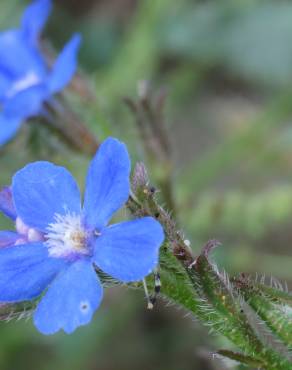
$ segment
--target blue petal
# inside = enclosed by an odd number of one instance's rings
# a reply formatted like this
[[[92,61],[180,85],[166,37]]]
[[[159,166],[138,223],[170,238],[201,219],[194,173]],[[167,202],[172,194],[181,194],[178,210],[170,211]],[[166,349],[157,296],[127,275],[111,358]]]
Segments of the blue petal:
[[[50,0],[37,0],[30,4],[26,9],[23,15],[22,20],[22,30],[25,37],[33,43],[35,43],[37,40],[41,31],[44,26],[51,11],[52,4]]]
[[[99,268],[113,277],[124,282],[138,281],[142,279],[151,272],[158,262],[159,252],[159,248],[163,242],[164,236],[163,230],[160,224],[154,219],[150,217],[146,217],[137,220],[119,223],[106,228],[102,232],[101,236],[97,237],[94,247],[95,248],[94,261]]]
[[[48,86],[49,90],[53,93],[58,92],[64,88],[68,84],[72,78],[77,68],[77,53],[80,45],[81,39],[80,35],[75,34],[72,38],[66,45],[58,57],[56,61],[51,74],[48,80]]]
[[[8,78],[19,79],[25,77],[26,74],[34,72],[39,78],[43,78],[46,74],[47,69],[44,61],[40,53],[37,48],[32,47],[18,30],[11,30],[0,33],[0,66],[1,72],[5,72]]]
[[[45,231],[48,225],[53,222],[55,214],[64,215],[70,213],[80,214],[80,195],[78,187],[73,177],[65,168],[57,166],[48,162],[36,162],[27,165],[14,175],[12,183],[12,193],[17,215],[22,219],[24,223],[41,231]]]
[[[52,258],[48,257],[48,249],[43,243],[32,243],[0,249],[0,302],[14,302],[33,299],[42,293],[43,291],[54,278],[59,271],[66,266],[66,262],[62,259]]]
[[[0,248],[14,245],[15,244],[17,240],[21,238],[21,236],[15,232],[7,231],[0,231]]]
[[[0,146],[4,145],[5,144],[14,137],[22,123],[22,119],[17,117],[6,117],[2,114],[0,114]]]
[[[62,329],[67,333],[72,333],[78,327],[86,324],[90,322],[95,311],[98,307],[102,299],[103,292],[102,287],[90,261],[80,260],[71,265],[68,269],[59,274],[48,290],[44,297],[39,304],[34,315],[34,322],[39,331],[45,334],[53,334]]]
[[[125,144],[113,138],[109,138],[103,142],[92,161],[89,167],[86,182],[86,186],[84,204],[84,213],[86,224],[91,227],[99,229],[106,225],[112,216],[118,209],[122,207],[129,197],[130,185],[129,181],[130,167],[130,159]]]
[[[48,96],[48,91],[45,85],[40,84],[25,89],[19,92],[5,102],[3,112],[4,120],[6,116],[8,120],[9,119],[14,119],[18,118],[25,119],[40,114],[42,107],[43,103]]]
[[[0,99],[1,101],[5,98],[6,94],[10,87],[12,83],[12,82],[8,75],[7,75],[3,72],[0,69]]]
[[[15,220],[17,216],[13,201],[11,189],[10,187],[3,187],[0,191],[0,211],[2,212],[8,217],[14,220]]]

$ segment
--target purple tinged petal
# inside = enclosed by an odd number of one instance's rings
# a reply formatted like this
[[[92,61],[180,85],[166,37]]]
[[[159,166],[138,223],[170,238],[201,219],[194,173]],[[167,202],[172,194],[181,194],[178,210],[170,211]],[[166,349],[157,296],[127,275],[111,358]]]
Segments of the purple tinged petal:
[[[39,331],[44,334],[53,334],[62,329],[67,333],[71,333],[79,326],[89,324],[95,311],[99,306],[102,299],[103,292],[101,284],[95,272],[91,262],[88,260],[80,260],[74,263],[60,274],[56,278],[39,304],[34,315],[34,322]]]
[[[16,244],[15,243],[22,237],[20,235],[15,232],[9,231],[0,231],[0,248],[11,246]]]
[[[129,197],[130,185],[129,179],[130,171],[130,161],[126,146],[115,138],[107,138],[101,145],[89,167],[86,182],[86,186],[84,202],[84,213],[85,221],[88,226],[99,230],[105,226],[116,211],[123,206]]]
[[[30,40],[30,42],[34,43],[38,40],[39,35],[43,28],[51,11],[52,5],[51,0],[36,0],[29,5],[24,12],[22,19],[22,31],[25,38]]]
[[[15,220],[17,216],[12,196],[12,192],[10,187],[3,187],[0,191],[0,211],[2,212],[8,217],[14,220]]]
[[[102,270],[113,277],[124,282],[138,281],[141,280],[150,273],[158,263],[159,249],[164,239],[164,234],[161,225],[154,219],[150,217],[146,217],[140,219],[119,223],[106,228],[102,231],[101,236],[97,237],[94,243],[95,252],[94,253],[94,263]]]
[[[66,262],[62,259],[52,258],[48,256],[48,249],[43,243],[32,243],[0,249],[0,302],[14,302],[32,299],[40,295],[43,291],[60,271],[66,266]]]
[[[63,89],[69,83],[73,76],[77,68],[77,54],[80,46],[81,40],[80,35],[76,34],[71,39],[65,46],[61,53],[59,55],[52,70],[51,74],[48,79],[48,87],[51,93],[56,93]]]
[[[12,193],[17,214],[25,224],[40,231],[45,232],[49,224],[54,222],[56,214],[61,215],[65,215],[69,213],[80,214],[81,210],[80,201],[80,195],[78,186],[70,173],[64,168],[48,162],[36,162],[27,165],[14,175],[12,183]]]

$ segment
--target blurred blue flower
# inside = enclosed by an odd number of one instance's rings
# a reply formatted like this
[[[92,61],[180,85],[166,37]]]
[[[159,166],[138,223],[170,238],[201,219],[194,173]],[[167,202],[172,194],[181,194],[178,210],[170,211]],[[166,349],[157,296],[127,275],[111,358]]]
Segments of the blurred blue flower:
[[[158,262],[159,248],[164,238],[162,227],[154,218],[146,217],[107,226],[112,216],[128,200],[130,188],[129,180],[130,168],[130,160],[125,145],[113,138],[109,138],[100,147],[89,167],[87,176],[83,207],[82,208],[78,187],[72,176],[66,169],[47,162],[36,162],[26,166],[15,174],[12,181],[11,194],[6,188],[6,196],[0,196],[0,208],[10,217],[16,220],[17,232],[14,237],[6,231],[0,234],[3,246],[8,239],[13,246],[7,246],[0,249],[0,302],[16,302],[36,298],[47,289],[34,314],[34,324],[43,334],[52,334],[62,329],[67,333],[73,332],[78,326],[87,324],[100,303],[103,295],[102,287],[95,270],[95,266],[115,278],[123,282],[139,281],[151,272]],[[19,235],[24,236],[22,242]]]
[[[78,51],[80,43],[80,35],[74,35],[70,41],[66,44],[63,50],[58,57],[52,69],[49,69],[39,49],[38,44],[40,33],[46,21],[51,9],[51,0],[37,0],[27,7],[23,15],[20,29],[8,30],[0,33],[0,105],[2,108],[0,115],[0,145],[4,144],[14,136],[23,121],[30,117],[42,114],[42,110],[43,102],[50,99],[53,94],[62,90],[70,81],[76,69],[76,55]]]

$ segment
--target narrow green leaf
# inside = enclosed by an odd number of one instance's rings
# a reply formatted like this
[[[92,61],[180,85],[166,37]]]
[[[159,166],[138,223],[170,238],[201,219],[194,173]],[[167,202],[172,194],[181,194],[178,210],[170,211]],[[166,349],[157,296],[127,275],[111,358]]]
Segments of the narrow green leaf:
[[[221,350],[217,351],[218,356],[219,355],[230,359],[254,368],[260,369],[264,369],[264,366],[262,362],[250,356],[246,356],[246,355],[228,350]]]
[[[260,340],[247,317],[245,312],[242,308],[240,297],[235,290],[227,277],[223,275],[218,271],[217,267],[209,262],[208,258],[210,251],[219,243],[216,241],[209,241],[203,249],[202,253],[193,264],[191,269],[189,269],[189,274],[196,290],[202,297],[205,296],[209,302],[213,305],[214,309],[222,315],[226,323],[226,329],[229,325],[229,331],[225,332],[225,336],[228,338],[249,356],[262,363],[265,369],[274,370],[286,369],[291,369],[292,365],[285,356],[280,354],[274,349],[267,346]]]
[[[275,336],[280,339],[283,343],[287,345],[288,349],[292,349],[292,308],[285,303],[279,303],[279,297],[283,297],[281,294],[275,295],[276,289],[274,288],[266,287],[262,284],[255,284],[248,278],[242,278],[235,281],[235,285],[239,288],[239,290],[246,301],[258,315],[266,324]],[[271,294],[272,292],[273,296],[266,294],[266,290]],[[283,296],[288,299],[289,295],[288,293]],[[278,293],[284,293],[279,290]]]
[[[291,292],[288,292],[282,289],[278,289],[272,286],[268,286],[263,284],[257,283],[255,283],[255,286],[266,295],[269,299],[275,303],[288,305],[292,308],[292,296]]]

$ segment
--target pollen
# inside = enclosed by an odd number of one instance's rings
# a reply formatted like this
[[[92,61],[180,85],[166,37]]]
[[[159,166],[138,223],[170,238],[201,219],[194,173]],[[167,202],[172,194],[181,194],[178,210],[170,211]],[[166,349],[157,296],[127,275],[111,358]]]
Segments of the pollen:
[[[82,223],[81,216],[79,215],[68,213],[70,214],[63,215],[55,214],[55,222],[50,224],[47,228],[47,234],[45,235],[46,243],[48,247],[50,255],[56,257],[65,257],[74,254],[80,254],[84,255],[89,254],[89,250],[87,246],[88,234],[84,227]]]

